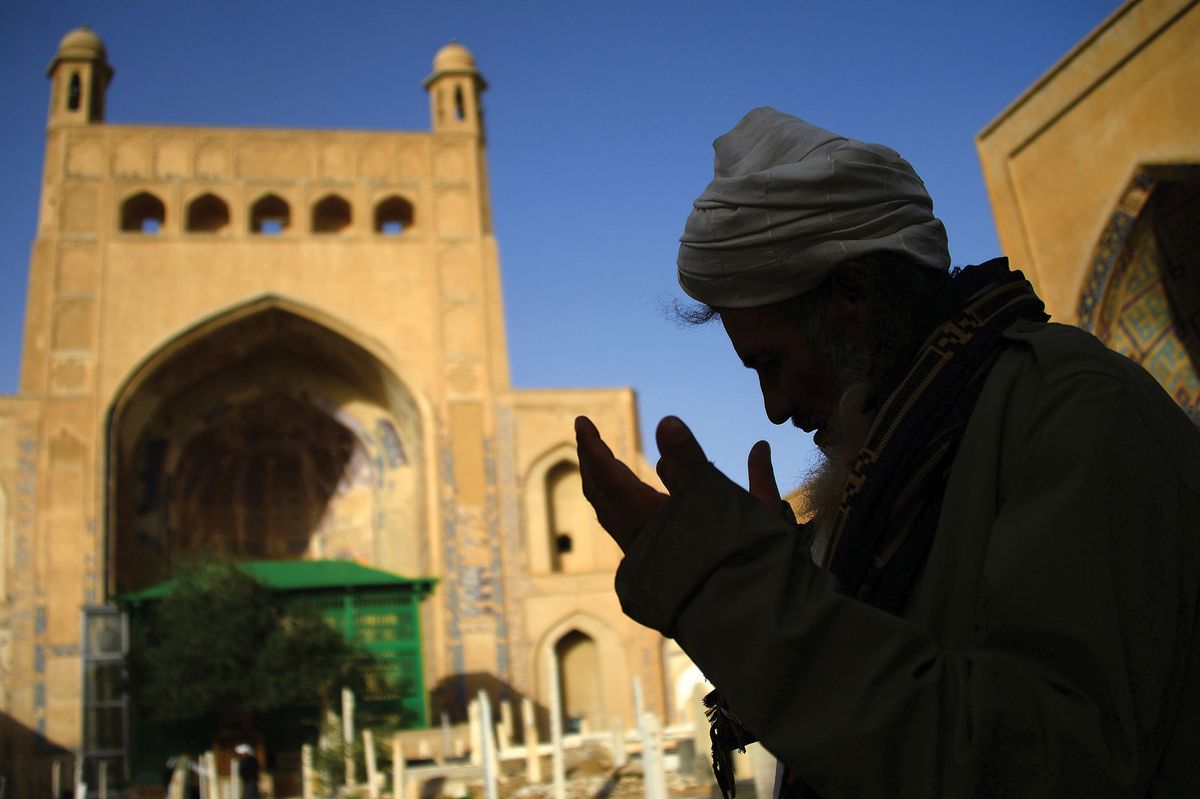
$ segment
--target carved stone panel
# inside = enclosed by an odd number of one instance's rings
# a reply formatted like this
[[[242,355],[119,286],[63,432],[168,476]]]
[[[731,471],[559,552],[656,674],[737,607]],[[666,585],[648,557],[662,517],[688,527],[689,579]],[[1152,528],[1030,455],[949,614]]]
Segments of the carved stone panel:
[[[96,245],[88,243],[78,243],[64,246],[60,252],[58,265],[55,276],[55,292],[60,295],[84,294],[94,292],[99,269]]]
[[[363,146],[360,152],[360,173],[363,178],[379,180],[390,180],[395,178],[395,164],[393,154],[390,147],[386,144],[381,142],[370,142]]]
[[[75,396],[87,394],[90,386],[93,367],[91,359],[85,356],[65,355],[52,355],[50,359],[50,392],[52,396]]]
[[[225,178],[231,175],[230,143],[226,140],[208,139],[200,142],[196,147],[195,164],[197,177],[212,178]]]
[[[478,392],[482,383],[482,365],[476,361],[471,362],[461,362],[448,366],[446,376],[447,386],[450,394],[458,396],[469,396]]]
[[[441,147],[434,155],[433,165],[435,178],[442,181],[462,181],[467,179],[467,173],[464,155],[460,147]]]
[[[155,157],[155,171],[158,176],[166,178],[177,177],[189,177],[191,173],[191,150],[190,141],[180,138],[172,138],[157,142]]]
[[[62,194],[61,217],[61,226],[64,231],[73,232],[91,232],[96,230],[98,210],[98,193],[96,187],[89,185],[74,185],[66,188]]]
[[[64,428],[59,430],[48,442],[49,476],[48,507],[52,514],[77,514],[82,510],[84,466],[87,458],[87,448],[81,439],[71,431]]]
[[[480,294],[479,275],[473,256],[473,249],[461,244],[456,244],[443,249],[439,257],[439,268],[441,292],[443,301],[452,302],[467,302],[476,300]]]
[[[271,139],[253,139],[237,143],[237,172],[240,177],[263,178],[299,178],[308,177],[310,171],[306,147],[293,141]]]
[[[425,160],[415,146],[402,146],[398,152],[396,160],[397,167],[400,178],[414,181],[423,179],[426,173]]]
[[[481,444],[484,438],[484,428],[482,408],[477,402],[454,402],[449,408],[452,441],[453,473],[458,502],[462,505],[473,506],[482,506],[485,495],[485,472],[484,453]]]
[[[150,164],[149,141],[142,139],[122,139],[115,144],[112,155],[112,171],[115,176],[122,177],[145,177],[150,175]]]
[[[321,177],[334,178],[348,178],[354,176],[354,160],[353,153],[348,145],[336,142],[327,142],[320,145],[318,153],[318,170]]]
[[[105,171],[104,160],[104,149],[101,142],[92,138],[73,139],[68,145],[66,162],[66,172],[69,177],[102,177]]]
[[[447,307],[443,317],[443,338],[447,357],[456,358],[479,356],[482,352],[483,330],[479,306],[474,303],[469,304],[456,304]]]
[[[58,433],[52,437],[48,445],[51,464],[51,469],[73,467],[79,466],[83,461],[86,453],[86,449],[81,439],[66,429],[60,429]]]
[[[53,350],[91,350],[93,303],[85,301],[58,303],[55,311],[51,339],[51,345]]]
[[[468,236],[472,231],[473,227],[470,212],[470,206],[467,193],[460,189],[444,189],[439,192],[435,201],[438,233],[443,236]]]

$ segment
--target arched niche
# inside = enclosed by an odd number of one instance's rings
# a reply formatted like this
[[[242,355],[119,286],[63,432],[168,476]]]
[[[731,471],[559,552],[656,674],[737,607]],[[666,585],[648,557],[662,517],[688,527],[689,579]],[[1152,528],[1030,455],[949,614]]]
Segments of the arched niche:
[[[398,195],[390,195],[377,202],[374,208],[374,214],[373,227],[375,232],[384,235],[400,235],[413,227],[415,218],[413,206],[409,201]]]
[[[165,207],[162,201],[152,193],[142,191],[128,197],[121,202],[119,224],[121,232],[129,232],[151,234],[158,233],[165,222]]]
[[[620,638],[612,628],[588,613],[575,612],[567,615],[544,632],[535,651],[537,660],[534,671],[537,681],[535,693],[546,708],[551,707],[549,680],[551,658],[559,676],[561,696],[565,712],[582,712],[587,730],[594,732],[610,729],[616,721],[631,725],[635,722],[625,699],[629,693],[630,675],[626,663],[626,653]]]
[[[327,234],[343,232],[350,228],[352,221],[352,210],[348,201],[339,195],[330,193],[318,201],[312,207],[311,226],[312,233]]]
[[[1200,409],[1200,223],[1200,166],[1194,165],[1142,166],[1126,186],[1095,250],[1091,268],[1079,301],[1079,325],[1097,336],[1103,343],[1144,366],[1184,408]]]
[[[187,206],[186,219],[186,228],[187,232],[206,233],[217,233],[226,229],[230,222],[230,214],[228,204],[220,197],[210,192],[206,192],[192,200]]]
[[[423,403],[356,335],[333,329],[320,314],[276,297],[265,297],[209,319],[171,339],[136,368],[113,398],[107,444],[109,584],[116,593],[140,589],[167,577],[176,565],[196,555],[221,554],[244,559],[351,559],[411,577],[428,572],[428,510],[426,498],[427,418]]]
[[[82,95],[82,86],[80,76],[77,71],[73,71],[69,80],[67,96],[67,110],[72,111],[77,111],[80,107]]]
[[[523,487],[523,506],[529,569],[532,574],[581,574],[615,569],[620,557],[618,549],[596,521],[594,511],[583,496],[580,473],[574,446],[564,442],[546,452],[534,462],[526,474]]]
[[[581,733],[601,730],[605,717],[601,662],[599,656],[599,649],[594,639],[577,629],[573,629],[555,641],[554,650],[560,682],[560,699],[564,733]]]
[[[249,229],[252,234],[265,235],[279,235],[283,233],[290,227],[291,221],[290,207],[284,199],[273,193],[268,193],[256,200],[250,207],[249,220]]]

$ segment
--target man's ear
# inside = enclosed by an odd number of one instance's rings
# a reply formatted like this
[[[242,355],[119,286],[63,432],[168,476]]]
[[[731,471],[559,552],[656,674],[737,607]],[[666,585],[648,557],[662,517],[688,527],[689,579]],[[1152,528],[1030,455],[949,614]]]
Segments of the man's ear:
[[[856,261],[847,261],[835,266],[830,274],[833,291],[830,306],[830,314],[833,319],[852,328],[860,327],[865,323],[868,289],[867,267],[863,263]]]

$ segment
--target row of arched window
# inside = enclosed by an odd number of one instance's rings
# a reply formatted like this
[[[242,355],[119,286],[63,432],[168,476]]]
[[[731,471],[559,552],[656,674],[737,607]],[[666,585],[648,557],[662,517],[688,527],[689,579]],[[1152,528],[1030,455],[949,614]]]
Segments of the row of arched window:
[[[166,210],[163,202],[151,192],[140,192],[125,199],[120,206],[119,227],[122,232],[157,233],[165,224]],[[186,205],[184,231],[196,233],[218,233],[228,229],[230,222],[229,205],[214,193],[205,193],[192,200]],[[260,235],[277,235],[292,228],[293,220],[290,205],[276,194],[268,193],[252,203],[248,217],[248,232]],[[339,194],[328,194],[311,205],[309,229],[314,234],[334,234],[348,230],[354,220],[351,204]],[[399,235],[414,225],[414,212],[412,204],[399,195],[390,195],[376,202],[373,208],[372,230],[380,235]]]

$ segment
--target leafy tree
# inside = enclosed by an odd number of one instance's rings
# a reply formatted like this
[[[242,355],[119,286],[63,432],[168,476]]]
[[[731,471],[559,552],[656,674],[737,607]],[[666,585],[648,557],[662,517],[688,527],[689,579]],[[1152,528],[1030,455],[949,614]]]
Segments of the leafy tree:
[[[347,674],[354,653],[342,636],[313,612],[279,610],[274,593],[231,563],[218,560],[186,569],[177,575],[174,588],[151,608],[148,639],[135,664],[135,684],[147,717],[156,721],[179,722],[206,719],[218,725],[299,706],[326,705],[331,692]]]

